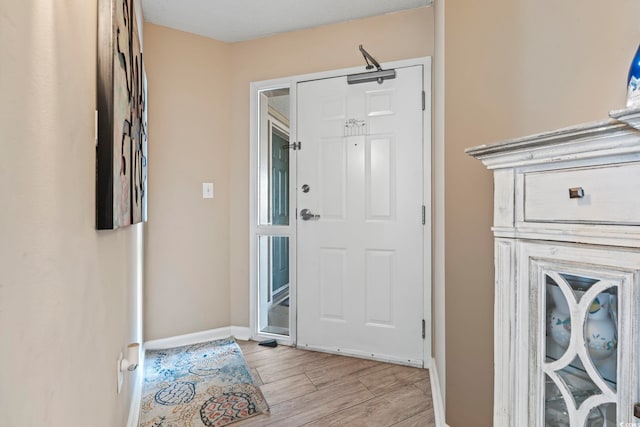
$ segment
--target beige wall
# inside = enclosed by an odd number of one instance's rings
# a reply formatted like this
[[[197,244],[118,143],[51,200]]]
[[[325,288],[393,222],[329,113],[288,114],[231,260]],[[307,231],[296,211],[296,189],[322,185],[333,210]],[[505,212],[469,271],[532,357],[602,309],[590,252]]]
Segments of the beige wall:
[[[148,340],[227,326],[249,326],[249,82],[313,72],[364,65],[357,45],[362,44],[381,62],[431,55],[433,47],[433,21],[432,8],[416,10],[290,33],[242,43],[228,44],[145,23],[145,62],[149,84],[149,231],[147,236],[146,267],[145,333]],[[202,200],[200,185],[206,180],[216,184],[216,199]]]
[[[493,361],[493,249],[490,228],[492,217],[492,176],[479,162],[465,155],[464,148],[605,118],[610,109],[624,108],[626,79],[630,61],[640,40],[640,3],[629,0],[610,2],[571,0],[550,3],[537,0],[491,0],[480,2],[473,0],[446,1],[445,22],[445,94],[446,272],[446,378],[447,422],[452,426],[492,426]]]
[[[2,200],[0,211],[0,339],[3,348],[0,354],[0,424],[8,426],[28,426],[83,427],[87,425],[109,427],[126,425],[132,381],[140,372],[127,374],[123,393],[116,395],[116,360],[129,342],[142,340],[139,313],[143,224],[116,231],[96,232],[95,227],[95,167],[94,112],[96,104],[96,3],[82,0],[56,1],[25,0],[0,4],[0,136],[0,193]]]
[[[147,340],[228,325],[248,325],[248,101],[250,81],[363,64],[355,48],[361,43],[383,62],[433,53],[433,9],[423,9],[229,45],[146,24],[145,51],[150,93],[150,223],[110,232],[94,231],[95,151],[93,144],[93,110],[95,106],[95,3],[75,0],[65,3],[27,0],[0,5],[0,50],[3,54],[0,78],[0,193],[5,201],[0,212],[0,339],[12,347],[0,355],[0,412],[6,425],[84,426],[89,418],[97,427],[123,425],[127,415],[132,377],[127,376],[124,393],[116,396],[115,361],[128,342],[141,339],[138,304],[143,230],[147,235]],[[467,147],[606,117],[607,110],[623,107],[626,72],[640,36],[636,17],[640,15],[640,3],[630,0],[611,3],[571,0],[551,5],[534,0],[489,0],[484,2],[457,0],[446,3],[446,142],[447,422],[452,426],[491,426],[493,294],[491,223],[491,175],[462,151]],[[216,183],[216,199],[202,200],[200,185],[207,180]]]
[[[144,55],[148,79],[149,103],[149,211],[145,266],[146,275],[145,338],[149,340],[196,332],[229,325],[229,175],[230,171],[229,150],[234,143],[231,138],[231,87],[230,46],[221,42],[147,23],[144,27],[145,41]],[[202,199],[202,182],[213,182],[215,198]]]

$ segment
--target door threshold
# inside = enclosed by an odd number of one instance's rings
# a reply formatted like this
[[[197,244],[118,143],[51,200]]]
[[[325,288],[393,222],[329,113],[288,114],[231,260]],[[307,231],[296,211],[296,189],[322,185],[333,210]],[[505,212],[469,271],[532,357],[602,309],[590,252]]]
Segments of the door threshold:
[[[338,355],[342,355],[352,357],[376,361],[420,368],[424,368],[424,361],[419,359],[401,358],[394,356],[382,354],[369,353],[358,350],[333,347],[317,346],[305,344],[299,344],[295,346],[300,349],[320,352]]]

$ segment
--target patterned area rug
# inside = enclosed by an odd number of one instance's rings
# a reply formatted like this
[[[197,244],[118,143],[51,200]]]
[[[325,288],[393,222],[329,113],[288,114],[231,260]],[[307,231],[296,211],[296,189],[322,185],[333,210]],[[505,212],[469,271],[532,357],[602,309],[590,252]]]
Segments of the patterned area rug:
[[[232,337],[219,340],[163,350],[147,351],[145,358],[144,387],[141,405],[139,427],[189,427],[196,426],[219,427],[268,411],[268,406],[260,390],[254,383],[239,346]]]

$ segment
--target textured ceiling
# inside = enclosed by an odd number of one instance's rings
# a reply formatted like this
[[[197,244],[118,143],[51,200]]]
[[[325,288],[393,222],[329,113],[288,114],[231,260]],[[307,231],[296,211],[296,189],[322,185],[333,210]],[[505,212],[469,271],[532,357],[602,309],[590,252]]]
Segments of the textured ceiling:
[[[432,0],[322,0],[318,1],[304,0],[142,0],[145,21],[227,42],[235,42],[259,38],[275,34],[373,16],[430,5]]]

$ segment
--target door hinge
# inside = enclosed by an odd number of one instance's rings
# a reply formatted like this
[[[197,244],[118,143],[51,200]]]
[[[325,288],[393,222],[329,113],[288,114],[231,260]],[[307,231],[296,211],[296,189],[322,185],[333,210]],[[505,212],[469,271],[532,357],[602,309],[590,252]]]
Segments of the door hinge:
[[[426,337],[426,322],[423,318],[422,320],[422,339],[425,339]]]
[[[283,149],[287,149],[300,150],[301,148],[301,142],[299,141],[291,144],[285,145],[282,146]]]
[[[422,110],[424,111],[426,108],[426,95],[425,91],[422,91]]]
[[[425,225],[426,223],[426,206],[424,205],[422,205],[422,225]]]

